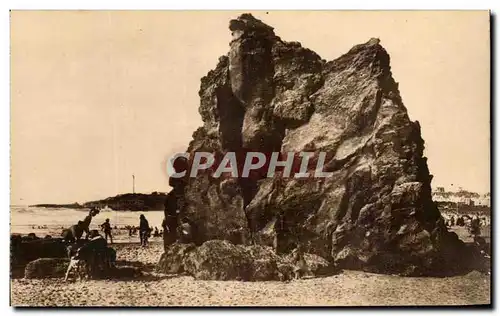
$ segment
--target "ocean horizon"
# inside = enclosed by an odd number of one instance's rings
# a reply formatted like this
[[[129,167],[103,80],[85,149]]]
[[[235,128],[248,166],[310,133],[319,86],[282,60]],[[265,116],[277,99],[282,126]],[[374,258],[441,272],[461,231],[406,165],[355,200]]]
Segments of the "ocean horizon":
[[[67,228],[75,224],[80,220],[83,220],[87,214],[87,209],[55,208],[33,207],[27,206],[11,205],[10,210],[11,234],[22,234],[35,233],[38,237],[43,237],[48,234],[54,237],[60,236],[63,228]],[[102,210],[99,214],[94,217],[90,225],[90,229],[95,229],[100,230],[100,225],[109,217],[112,227],[121,228],[128,225],[139,226],[139,215],[144,214],[149,222],[150,226],[159,228],[160,230],[164,215],[164,210],[135,211],[115,210]]]

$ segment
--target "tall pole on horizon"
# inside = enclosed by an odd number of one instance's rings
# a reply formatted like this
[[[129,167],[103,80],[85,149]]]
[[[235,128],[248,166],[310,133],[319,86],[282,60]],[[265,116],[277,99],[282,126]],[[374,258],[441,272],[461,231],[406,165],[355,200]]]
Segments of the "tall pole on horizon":
[[[135,175],[132,175],[133,183],[133,194],[135,194]]]

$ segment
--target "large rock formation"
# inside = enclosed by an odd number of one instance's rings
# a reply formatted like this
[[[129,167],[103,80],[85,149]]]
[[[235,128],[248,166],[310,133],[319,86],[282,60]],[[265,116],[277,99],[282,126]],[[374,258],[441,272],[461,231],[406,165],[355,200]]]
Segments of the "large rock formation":
[[[425,158],[419,123],[410,120],[391,72],[389,55],[376,38],[357,46],[335,60],[326,62],[314,52],[295,42],[285,42],[275,35],[272,28],[249,14],[244,14],[229,23],[233,37],[228,54],[219,58],[216,68],[201,79],[199,111],[204,123],[194,134],[187,151],[191,154],[203,151],[221,156],[228,151],[243,153],[250,151],[282,153],[284,158],[287,152],[326,152],[325,171],[334,173],[330,178],[283,178],[278,172],[272,179],[257,171],[247,178],[212,177],[210,171],[200,172],[196,178],[175,179],[172,183],[177,203],[182,215],[196,223],[200,241],[223,239],[238,243],[253,243],[277,247],[278,252],[288,253],[299,244],[305,245],[307,251],[335,261],[339,266],[386,273],[429,274],[450,272],[450,265],[464,248],[454,234],[448,233],[442,218],[431,197],[431,179]],[[315,171],[314,157],[307,169]]]

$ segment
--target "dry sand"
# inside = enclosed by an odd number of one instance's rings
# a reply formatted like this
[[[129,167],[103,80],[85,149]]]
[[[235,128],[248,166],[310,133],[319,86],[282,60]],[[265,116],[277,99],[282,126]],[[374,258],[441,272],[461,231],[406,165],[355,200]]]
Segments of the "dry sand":
[[[355,271],[345,271],[338,275],[325,278],[298,280],[287,283],[279,282],[201,281],[188,276],[168,275],[153,273],[153,265],[158,261],[163,249],[161,241],[157,239],[152,242],[148,248],[141,248],[137,242],[116,244],[119,262],[127,261],[132,264],[144,264],[145,276],[136,280],[116,280],[64,281],[60,279],[30,280],[24,279],[11,279],[11,305],[16,306],[205,306],[235,305],[244,306],[253,305],[273,306],[296,305],[329,305],[334,306],[359,305],[457,305],[490,304],[490,277],[476,272],[463,276],[443,278],[414,278],[374,274]]]

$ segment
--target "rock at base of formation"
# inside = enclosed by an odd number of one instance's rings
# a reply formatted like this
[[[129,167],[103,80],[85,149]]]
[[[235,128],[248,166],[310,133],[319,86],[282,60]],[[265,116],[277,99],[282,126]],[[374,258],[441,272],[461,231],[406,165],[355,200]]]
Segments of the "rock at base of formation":
[[[189,244],[175,243],[168,246],[165,250],[161,257],[157,267],[158,272],[169,274],[179,274],[185,272],[184,265],[184,260],[188,253],[195,248],[195,244]]]
[[[69,259],[61,258],[40,258],[30,262],[26,265],[25,272],[25,278],[29,279],[38,278],[57,278],[64,277],[69,264]]]
[[[257,172],[248,178],[212,177],[209,171],[199,173],[197,178],[171,179],[172,191],[166,211],[167,216],[176,208],[196,225],[198,245],[208,240],[221,239],[237,244],[255,244],[273,247],[279,253],[288,253],[299,245],[305,247],[306,251],[328,259],[340,267],[384,273],[399,273],[409,275],[437,275],[454,273],[464,267],[456,265],[463,257],[464,245],[454,233],[449,233],[439,212],[431,197],[431,179],[425,158],[419,123],[410,120],[391,72],[389,55],[376,38],[357,45],[336,60],[325,62],[316,53],[295,42],[285,42],[275,35],[272,28],[247,13],[229,22],[233,37],[228,54],[219,58],[217,66],[201,79],[199,112],[204,125],[196,130],[187,150],[193,158],[195,152],[210,152],[220,156],[230,151],[241,153],[252,151],[271,153],[326,152],[325,171],[334,173],[332,177],[298,179],[281,177],[279,172],[271,179]],[[239,274],[226,259],[219,264],[228,265],[226,275],[216,276],[223,279]],[[313,173],[316,165],[313,158],[307,169]],[[206,262],[192,259],[194,267]],[[199,257],[211,256],[199,249]],[[227,251],[231,259],[237,252]],[[174,240],[166,240],[166,247]],[[200,278],[214,278],[209,274]]]
[[[295,278],[297,272],[301,272],[301,277],[310,277],[333,274],[336,270],[327,260],[316,255],[307,253],[303,255],[304,260],[302,266],[296,260],[294,254],[282,256],[277,255],[271,247],[256,245],[249,246],[235,245],[225,240],[210,240],[197,247],[193,244],[183,244],[175,243],[169,246],[162,256],[158,265],[158,272],[171,274],[186,273],[200,280],[229,280],[254,281],[289,280]]]

